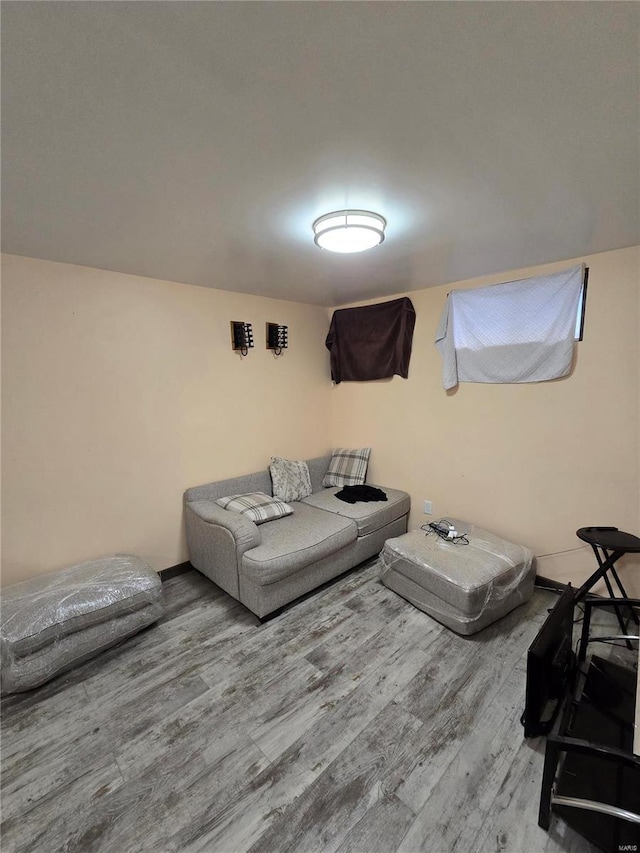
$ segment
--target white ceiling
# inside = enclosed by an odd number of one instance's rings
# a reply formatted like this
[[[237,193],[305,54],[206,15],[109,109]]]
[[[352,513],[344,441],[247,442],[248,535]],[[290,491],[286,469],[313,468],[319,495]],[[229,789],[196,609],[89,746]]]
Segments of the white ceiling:
[[[640,243],[639,88],[638,43],[640,8],[637,3],[599,2],[9,2],[3,3],[3,251],[194,284],[325,305],[372,298]],[[346,207],[372,209],[388,219],[387,239],[381,247],[358,256],[331,255],[314,247],[310,223],[321,214]]]

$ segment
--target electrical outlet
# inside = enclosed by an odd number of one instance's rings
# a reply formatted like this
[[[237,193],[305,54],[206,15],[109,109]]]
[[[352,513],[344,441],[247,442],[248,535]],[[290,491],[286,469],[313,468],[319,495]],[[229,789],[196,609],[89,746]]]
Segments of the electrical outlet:
[[[424,504],[424,513],[427,514],[432,514],[432,502],[430,501],[426,501],[425,499]]]

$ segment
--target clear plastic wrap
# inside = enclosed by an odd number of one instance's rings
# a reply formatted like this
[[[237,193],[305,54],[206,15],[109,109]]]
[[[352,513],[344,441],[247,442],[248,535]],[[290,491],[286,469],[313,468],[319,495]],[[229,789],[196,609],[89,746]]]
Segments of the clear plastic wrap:
[[[473,634],[532,596],[535,577],[532,554],[526,547],[508,542],[486,530],[456,519],[448,519],[455,526],[457,533],[466,535],[469,545],[448,541],[433,533],[427,535],[424,530],[414,531],[386,542],[381,555],[381,560],[385,569],[382,579],[383,583],[444,624],[461,634]]]
[[[163,613],[162,584],[157,573],[135,555],[120,554],[84,562],[57,572],[3,588],[0,615],[0,651],[2,668],[1,693],[16,692],[38,686],[62,671],[96,654],[156,620]]]

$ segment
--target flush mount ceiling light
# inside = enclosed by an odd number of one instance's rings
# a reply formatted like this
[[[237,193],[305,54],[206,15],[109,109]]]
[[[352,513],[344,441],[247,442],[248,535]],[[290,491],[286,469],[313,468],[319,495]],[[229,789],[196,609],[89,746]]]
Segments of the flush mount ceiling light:
[[[313,223],[314,241],[319,247],[333,252],[344,253],[354,253],[373,248],[383,242],[386,220],[381,216],[373,212],[358,210],[346,210],[329,213],[320,217]]]

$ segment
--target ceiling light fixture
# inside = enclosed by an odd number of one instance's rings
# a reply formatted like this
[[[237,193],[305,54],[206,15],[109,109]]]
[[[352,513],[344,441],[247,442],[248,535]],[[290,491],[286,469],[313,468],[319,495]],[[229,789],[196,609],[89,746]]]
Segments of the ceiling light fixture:
[[[384,230],[386,226],[386,220],[378,214],[372,212],[359,210],[346,210],[329,213],[320,217],[313,223],[314,239],[315,244],[321,248],[329,251],[341,253],[356,253],[376,247],[384,241]]]

